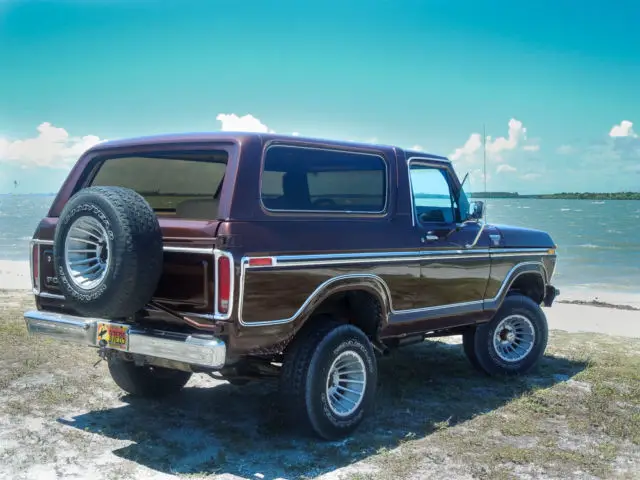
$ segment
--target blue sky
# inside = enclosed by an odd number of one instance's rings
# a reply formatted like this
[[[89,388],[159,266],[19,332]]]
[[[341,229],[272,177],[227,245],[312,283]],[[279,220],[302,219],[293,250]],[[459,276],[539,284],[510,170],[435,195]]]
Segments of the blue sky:
[[[98,140],[165,132],[215,130],[229,127],[233,115],[243,118],[232,125],[266,128],[278,132],[415,146],[453,158],[461,175],[470,170],[475,187],[481,188],[482,151],[479,146],[483,123],[488,136],[488,189],[527,192],[640,190],[640,27],[640,3],[631,1],[578,3],[540,0],[527,2],[425,1],[271,1],[110,0],[78,1],[0,0],[0,192],[12,191],[16,179],[22,192],[55,192],[81,151]]]

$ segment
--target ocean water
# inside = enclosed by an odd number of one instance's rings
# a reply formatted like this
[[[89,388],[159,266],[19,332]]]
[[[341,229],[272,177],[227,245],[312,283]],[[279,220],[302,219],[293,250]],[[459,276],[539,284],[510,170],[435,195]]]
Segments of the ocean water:
[[[533,199],[487,199],[487,220],[491,223],[511,224],[545,230],[550,233],[558,246],[558,264],[553,283],[561,288],[586,289],[601,292],[640,294],[640,201],[543,200]],[[46,213],[53,199],[54,195],[0,195],[0,280],[15,271],[15,265],[24,265],[28,260],[28,244],[38,222]],[[12,282],[2,281],[0,286]],[[27,277],[20,273],[23,282]]]

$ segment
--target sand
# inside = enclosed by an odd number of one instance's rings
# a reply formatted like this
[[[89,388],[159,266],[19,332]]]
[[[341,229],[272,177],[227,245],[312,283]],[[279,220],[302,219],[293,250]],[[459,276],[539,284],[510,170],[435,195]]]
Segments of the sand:
[[[30,278],[29,263],[24,261],[0,260],[0,289],[9,290],[26,290],[30,288]]]

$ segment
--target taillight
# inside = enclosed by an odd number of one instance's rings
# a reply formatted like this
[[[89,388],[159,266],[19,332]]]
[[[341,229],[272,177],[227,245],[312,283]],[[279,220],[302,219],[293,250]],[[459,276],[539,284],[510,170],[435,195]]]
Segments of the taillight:
[[[39,274],[39,261],[40,251],[39,244],[33,244],[31,252],[31,262],[32,278],[33,286],[34,290],[39,291],[40,287]]]
[[[271,257],[251,257],[248,262],[249,266],[272,266],[273,264],[273,258]]]
[[[229,308],[231,297],[231,275],[232,275],[230,258],[226,256],[219,256],[217,263],[217,290],[218,302],[217,309],[219,313],[226,314],[229,312]]]

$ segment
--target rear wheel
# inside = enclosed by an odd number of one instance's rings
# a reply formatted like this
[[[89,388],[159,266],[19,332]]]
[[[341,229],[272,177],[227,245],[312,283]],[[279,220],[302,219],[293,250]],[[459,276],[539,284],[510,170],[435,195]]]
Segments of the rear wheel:
[[[183,371],[149,366],[138,366],[134,362],[124,360],[119,357],[111,357],[108,362],[109,371],[116,384],[124,391],[134,396],[150,398],[158,398],[177,393],[184,387],[191,377],[192,373]]]
[[[478,369],[490,375],[505,374],[509,375],[525,373],[533,368],[543,356],[548,340],[548,326],[546,317],[540,306],[528,297],[520,294],[514,294],[507,297],[494,317],[491,321],[465,333],[463,337],[464,350],[471,364]]]
[[[298,425],[303,425],[324,439],[331,440],[344,437],[354,431],[372,408],[377,386],[377,363],[371,343],[365,334],[355,326],[337,323],[329,317],[323,317],[296,337],[286,353],[281,378],[281,393],[283,402],[292,420]]]

